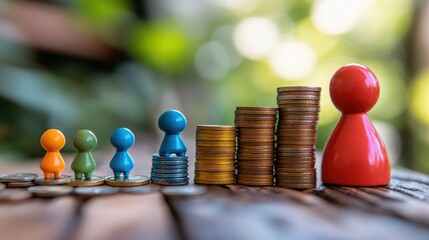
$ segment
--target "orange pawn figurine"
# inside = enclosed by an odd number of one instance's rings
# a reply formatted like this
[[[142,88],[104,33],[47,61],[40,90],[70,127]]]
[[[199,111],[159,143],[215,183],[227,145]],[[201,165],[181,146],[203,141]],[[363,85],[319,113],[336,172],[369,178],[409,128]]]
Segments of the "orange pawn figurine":
[[[390,166],[388,154],[382,140],[368,117],[367,112],[376,104],[380,92],[378,80],[371,70],[364,66],[357,64],[349,64],[339,69],[332,78],[330,85],[330,96],[335,106],[342,112],[342,116],[325,147],[322,163],[322,179],[323,183],[348,186],[377,186],[388,185],[390,181]]]
[[[40,167],[44,174],[44,179],[51,179],[53,173],[55,178],[56,179],[60,179],[63,172],[65,168],[65,163],[60,153],[60,149],[64,147],[66,141],[64,135],[59,130],[55,129],[48,129],[41,137],[40,142],[43,148],[47,150],[47,152],[40,164]]]

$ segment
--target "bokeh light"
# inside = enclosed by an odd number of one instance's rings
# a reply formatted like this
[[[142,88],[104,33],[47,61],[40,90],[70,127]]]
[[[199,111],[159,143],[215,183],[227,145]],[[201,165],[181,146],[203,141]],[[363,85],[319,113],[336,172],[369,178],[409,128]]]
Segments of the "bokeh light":
[[[317,59],[317,57],[313,49],[307,44],[303,42],[295,40],[287,40],[280,43],[275,49],[269,59],[269,63],[271,68],[278,74],[283,78],[289,80],[298,80],[302,79],[310,74],[315,66]]]
[[[244,57],[254,60],[259,60],[264,58],[270,54],[273,49],[277,44],[280,38],[279,31],[275,23],[271,20],[267,18],[261,17],[251,17],[243,20],[238,23],[234,31],[233,36],[234,44],[238,52]]]

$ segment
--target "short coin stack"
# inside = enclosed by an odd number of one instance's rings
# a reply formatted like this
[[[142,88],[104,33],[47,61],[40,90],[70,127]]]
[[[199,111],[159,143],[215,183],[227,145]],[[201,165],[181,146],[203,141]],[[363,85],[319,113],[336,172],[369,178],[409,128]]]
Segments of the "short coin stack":
[[[275,155],[274,140],[275,142],[275,130],[277,115],[277,108],[267,107],[237,107],[235,113],[235,124],[237,128],[238,145],[237,150],[237,184],[253,186],[272,186],[274,178],[273,174],[273,170]]]
[[[27,187],[35,185],[33,181],[39,176],[37,174],[31,173],[11,173],[13,174],[8,174],[0,176],[0,182],[5,183],[8,188],[12,188]]]
[[[198,125],[196,132],[196,151],[195,174],[194,182],[198,184],[217,184],[219,185],[234,184],[235,176],[235,163],[236,141],[236,128],[232,126],[202,125]]]
[[[178,185],[184,185],[188,184],[189,179],[188,172],[188,156],[173,156],[167,157],[159,156],[158,154],[154,154],[152,159],[151,182],[155,184],[166,185],[171,185],[169,186]]]
[[[276,168],[276,186],[299,189],[315,188],[317,179],[315,165],[315,147],[317,135],[317,125],[319,117],[320,105],[320,95],[321,89],[318,87],[309,87],[299,86],[297,87],[281,87],[277,89],[278,95],[277,100],[279,108],[279,122],[277,128]]]

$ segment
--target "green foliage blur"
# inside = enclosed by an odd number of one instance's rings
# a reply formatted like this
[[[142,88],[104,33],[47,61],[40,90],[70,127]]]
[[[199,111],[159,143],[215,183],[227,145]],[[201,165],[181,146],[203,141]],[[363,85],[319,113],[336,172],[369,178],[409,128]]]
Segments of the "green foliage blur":
[[[365,0],[359,1],[321,0],[317,1],[249,0],[188,0],[178,1],[156,0],[148,1],[116,0],[52,0],[39,2],[60,11],[77,22],[80,27],[98,38],[113,52],[110,59],[88,59],[59,52],[48,51],[0,36],[0,104],[2,111],[0,118],[0,152],[16,151],[32,156],[40,156],[43,152],[38,143],[41,133],[48,128],[59,128],[69,137],[78,129],[87,128],[96,133],[102,146],[107,144],[110,134],[115,128],[124,126],[136,131],[159,132],[156,126],[157,118],[164,110],[174,108],[180,110],[187,116],[189,124],[186,134],[192,138],[196,124],[232,124],[235,106],[276,106],[276,87],[300,85],[322,86],[322,108],[317,147],[321,151],[340,115],[330,101],[328,89],[330,78],[340,66],[353,62],[365,64],[378,76],[381,86],[381,95],[379,101],[370,114],[387,145],[392,159],[405,165],[429,172],[429,165],[425,161],[428,138],[413,134],[429,127],[429,112],[419,105],[429,100],[424,90],[419,92],[408,102],[412,81],[407,44],[414,21],[414,1]],[[5,13],[16,1],[5,1],[0,6]],[[429,88],[429,75],[420,76],[423,82],[425,90]],[[4,32],[6,21],[0,23],[0,33]],[[409,126],[416,122],[417,131]],[[72,147],[68,144],[66,150]]]

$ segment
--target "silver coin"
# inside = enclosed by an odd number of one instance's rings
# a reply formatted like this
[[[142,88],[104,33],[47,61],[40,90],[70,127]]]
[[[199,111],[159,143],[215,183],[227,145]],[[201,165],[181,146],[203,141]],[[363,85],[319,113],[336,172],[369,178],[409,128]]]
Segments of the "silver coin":
[[[121,193],[122,192],[129,193],[148,193],[157,192],[161,189],[157,186],[151,185],[148,185],[144,186],[128,187],[124,187],[120,188]]]
[[[151,182],[155,184],[166,185],[184,185],[188,184],[189,179],[188,177],[184,178],[164,178],[152,177],[151,180]]]
[[[186,165],[188,164],[188,160],[170,160],[166,161],[162,160],[152,160],[153,164],[156,165]]]
[[[71,176],[66,175],[62,175],[61,178],[57,179],[46,179],[42,176],[35,179],[34,182],[39,185],[60,185],[68,183],[71,181]]]
[[[26,191],[27,190],[15,189],[5,189],[5,190],[0,192],[0,202],[13,202],[20,201],[31,198],[32,194]]]
[[[2,182],[30,182],[37,178],[38,176],[37,174],[31,173],[14,173],[10,174],[2,175],[0,178]]]
[[[151,175],[152,177],[165,178],[184,178],[188,177],[188,173],[187,172],[185,173],[168,174],[157,173],[152,172]]]
[[[200,186],[191,185],[189,186],[167,187],[163,188],[162,191],[163,194],[169,197],[193,197],[198,196],[203,194],[207,191],[206,187]]]
[[[152,168],[155,169],[186,169],[188,168],[188,164],[184,164],[170,165],[164,165],[154,164],[153,162]]]
[[[164,169],[152,168],[152,170],[151,171],[155,173],[164,173],[168,174],[177,173],[186,173],[188,172],[188,168],[187,167],[185,168],[178,168]]]
[[[159,160],[163,160],[167,161],[174,160],[188,160],[188,156],[187,155],[185,156],[172,156],[166,157],[168,156],[160,156],[157,154],[153,154],[152,157],[152,159]]]
[[[74,189],[74,192],[76,195],[89,197],[94,196],[100,196],[113,194],[119,192],[119,188],[108,186],[102,185],[104,186],[86,187],[78,187]]]
[[[55,197],[68,195],[72,193],[73,191],[73,187],[67,186],[32,186],[34,187],[29,187],[27,190],[35,196],[42,197]]]
[[[25,187],[34,186],[35,184],[31,181],[29,182],[12,182],[6,183],[6,186],[9,188],[18,188]]]

